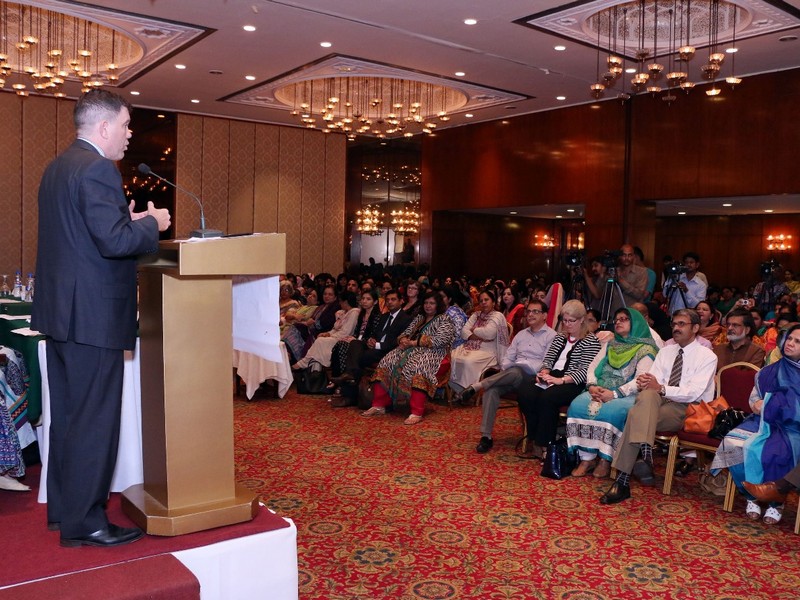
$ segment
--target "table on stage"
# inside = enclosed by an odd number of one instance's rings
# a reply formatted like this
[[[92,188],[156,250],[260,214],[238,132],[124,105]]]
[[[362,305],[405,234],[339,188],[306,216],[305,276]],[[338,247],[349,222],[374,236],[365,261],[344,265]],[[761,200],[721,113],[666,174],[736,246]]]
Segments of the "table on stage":
[[[293,377],[287,351],[284,342],[279,342],[281,358],[280,362],[269,360],[251,353],[237,350],[233,350],[233,367],[237,369],[237,374],[245,382],[247,399],[252,399],[262,382],[272,378],[278,382],[278,396],[283,399],[293,381]]]

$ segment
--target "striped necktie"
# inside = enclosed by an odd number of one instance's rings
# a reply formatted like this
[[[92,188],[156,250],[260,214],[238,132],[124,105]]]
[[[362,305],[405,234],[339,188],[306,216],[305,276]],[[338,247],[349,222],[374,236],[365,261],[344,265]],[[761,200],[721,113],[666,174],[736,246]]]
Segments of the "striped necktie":
[[[675,358],[668,383],[668,386],[673,387],[679,386],[681,379],[683,360],[683,349],[681,348]]]

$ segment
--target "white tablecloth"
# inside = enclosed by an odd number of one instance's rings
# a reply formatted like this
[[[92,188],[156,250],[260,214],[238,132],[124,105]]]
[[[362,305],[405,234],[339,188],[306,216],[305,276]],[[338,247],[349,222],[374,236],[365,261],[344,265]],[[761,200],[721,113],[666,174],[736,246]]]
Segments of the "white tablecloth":
[[[279,343],[282,362],[275,362],[247,352],[237,350],[233,350],[233,366],[237,369],[237,373],[246,384],[246,396],[251,400],[261,384],[268,379],[277,380],[279,397],[283,398],[293,381],[293,377],[287,351],[284,342]]]

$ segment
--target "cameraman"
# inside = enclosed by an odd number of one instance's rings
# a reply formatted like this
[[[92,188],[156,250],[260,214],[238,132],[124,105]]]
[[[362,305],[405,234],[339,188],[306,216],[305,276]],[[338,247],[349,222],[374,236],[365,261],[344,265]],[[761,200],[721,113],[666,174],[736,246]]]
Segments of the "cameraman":
[[[603,263],[603,256],[596,256],[591,259],[590,264],[590,269],[583,268],[587,294],[586,293],[585,299],[589,306],[593,309],[599,310],[601,306],[603,293],[608,276],[607,270]]]
[[[617,281],[622,291],[626,307],[636,303],[643,303],[648,295],[647,291],[648,275],[645,268],[635,264],[635,254],[634,247],[629,244],[624,244],[620,249],[617,272]]]
[[[708,285],[705,275],[699,272],[700,262],[700,256],[693,252],[687,252],[682,257],[683,268],[680,275],[672,274],[665,282],[663,292],[665,297],[671,297],[667,313],[672,315],[677,309],[688,308],[694,308],[698,302],[705,300]],[[673,279],[678,289],[670,290]],[[684,305],[684,296],[686,301]]]

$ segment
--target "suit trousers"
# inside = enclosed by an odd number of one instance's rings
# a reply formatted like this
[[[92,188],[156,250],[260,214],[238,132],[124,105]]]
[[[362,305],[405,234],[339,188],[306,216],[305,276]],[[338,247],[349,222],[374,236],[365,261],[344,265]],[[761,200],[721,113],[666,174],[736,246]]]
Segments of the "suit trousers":
[[[641,448],[641,443],[654,444],[656,431],[675,432],[681,429],[686,415],[687,404],[674,402],[661,396],[654,390],[642,390],[637,396],[634,406],[630,409],[620,442],[611,465],[619,471],[630,474]]]
[[[347,355],[345,372],[348,373],[358,380],[362,369],[373,366],[387,353],[381,350],[370,349],[364,340],[353,340],[349,346]]]
[[[491,437],[501,396],[507,393],[518,390],[526,377],[532,381],[534,376],[528,375],[519,367],[513,366],[483,380],[480,385],[484,391],[483,396],[483,412],[481,426],[481,432],[483,436]]]
[[[108,522],[104,507],[108,498],[117,457],[120,423],[124,360],[124,351],[101,348],[70,342],[58,342],[47,338],[46,345],[48,382],[51,396],[51,418],[47,483],[48,495],[48,522],[59,522],[62,538],[78,537],[90,534],[107,526]]]
[[[569,405],[585,387],[570,383],[552,385],[546,389],[541,388],[533,384],[533,378],[531,378],[531,385],[522,386],[518,394],[519,405],[527,423],[527,437],[539,446],[545,446],[555,440],[558,426],[559,410],[562,406]]]

